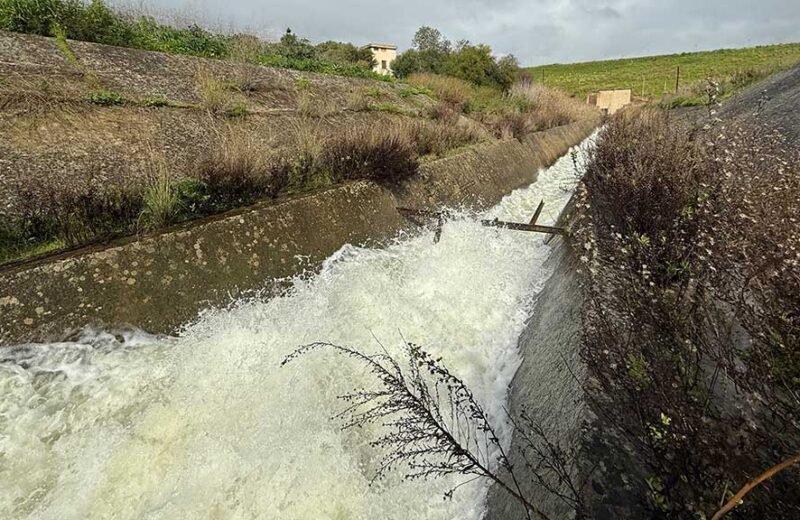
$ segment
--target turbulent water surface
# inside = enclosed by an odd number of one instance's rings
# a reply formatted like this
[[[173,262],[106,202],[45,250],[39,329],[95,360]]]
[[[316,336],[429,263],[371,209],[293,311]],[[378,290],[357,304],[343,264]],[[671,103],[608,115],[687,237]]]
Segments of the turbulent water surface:
[[[477,519],[482,517],[487,484],[473,483],[458,490],[453,500],[443,500],[443,493],[459,479],[412,483],[395,474],[370,485],[382,453],[369,445],[376,430],[343,430],[331,416],[343,406],[336,395],[373,382],[363,368],[330,353],[318,352],[281,369],[280,362],[300,344],[323,340],[375,351],[378,339],[392,354],[402,353],[402,339],[422,344],[468,383],[492,416],[502,418],[509,383],[520,361],[515,344],[548,272],[541,266],[549,253],[541,235],[482,227],[473,216],[459,215],[446,223],[440,243],[434,246],[432,230],[402,236],[384,250],[346,246],[326,261],[320,273],[294,278],[289,289],[279,297],[241,301],[224,310],[208,310],[176,338],[153,337],[141,332],[86,332],[76,343],[24,345],[0,351],[0,518],[82,519],[87,518],[150,519],[207,518],[244,519]],[[577,175],[570,154],[540,174],[538,183],[510,195],[481,217],[527,222],[541,198],[547,202],[541,222],[551,222],[565,204]],[[592,138],[575,151],[584,156]]]

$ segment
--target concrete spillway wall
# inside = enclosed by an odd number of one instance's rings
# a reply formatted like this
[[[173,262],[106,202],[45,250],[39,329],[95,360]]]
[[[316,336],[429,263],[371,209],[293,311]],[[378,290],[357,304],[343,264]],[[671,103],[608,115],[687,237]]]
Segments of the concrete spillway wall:
[[[224,304],[244,293],[264,287],[267,281],[296,274],[304,268],[314,267],[346,243],[363,244],[379,241],[397,233],[405,224],[396,206],[430,209],[445,206],[464,205],[477,208],[492,205],[509,192],[535,181],[539,169],[547,167],[596,128],[597,121],[585,121],[530,135],[522,140],[507,140],[473,147],[457,155],[423,165],[419,176],[393,191],[368,182],[354,183],[295,198],[266,203],[173,228],[162,233],[135,238],[0,268],[0,346],[29,341],[60,340],[88,325],[109,326],[132,324],[154,333],[171,333],[203,309]]]

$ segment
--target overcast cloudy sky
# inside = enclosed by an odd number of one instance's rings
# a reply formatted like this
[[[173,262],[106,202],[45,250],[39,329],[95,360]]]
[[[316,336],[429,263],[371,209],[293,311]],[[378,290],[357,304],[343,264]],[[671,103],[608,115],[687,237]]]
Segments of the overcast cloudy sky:
[[[357,43],[376,41],[398,44],[402,49],[408,46],[415,30],[422,25],[437,26],[450,40],[466,39],[490,44],[498,54],[514,53],[524,65],[577,61],[756,45],[770,43],[800,41],[800,0],[337,0],[143,0],[158,8],[176,9],[190,13],[217,24],[232,24],[265,35],[277,36],[287,27],[315,42],[332,39]]]

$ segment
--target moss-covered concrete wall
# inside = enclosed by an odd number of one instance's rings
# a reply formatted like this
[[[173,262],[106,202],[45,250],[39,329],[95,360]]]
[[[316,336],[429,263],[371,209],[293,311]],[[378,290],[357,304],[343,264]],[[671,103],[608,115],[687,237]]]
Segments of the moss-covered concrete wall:
[[[131,324],[154,333],[171,333],[209,306],[222,305],[245,292],[265,287],[271,280],[296,274],[307,267],[314,267],[346,243],[362,244],[378,241],[398,232],[405,224],[396,207],[428,208],[463,204],[474,207],[492,205],[508,192],[535,181],[538,169],[547,166],[590,133],[597,122],[587,121],[534,134],[522,141],[512,140],[475,147],[458,155],[424,165],[420,176],[393,192],[367,182],[359,182],[292,199],[264,204],[172,229],[159,234],[120,241],[109,246],[84,249],[0,269],[0,344],[61,339],[88,325],[109,326]]]

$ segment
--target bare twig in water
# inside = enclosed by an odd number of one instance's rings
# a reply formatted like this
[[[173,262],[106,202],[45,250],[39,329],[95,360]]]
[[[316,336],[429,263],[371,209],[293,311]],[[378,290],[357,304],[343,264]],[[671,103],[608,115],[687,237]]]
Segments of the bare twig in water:
[[[489,479],[505,491],[525,508],[527,519],[533,514],[542,519],[550,518],[524,496],[512,466],[486,414],[464,382],[449,372],[439,359],[434,359],[418,345],[405,343],[409,366],[405,370],[388,353],[368,355],[351,348],[322,342],[302,346],[283,361],[284,365],[311,351],[329,349],[364,364],[381,384],[376,390],[359,389],[339,397],[349,405],[336,417],[344,421],[344,429],[380,422],[390,431],[370,444],[387,452],[378,469],[376,480],[399,466],[407,468],[406,478],[413,480],[459,475]],[[445,493],[448,499],[466,481]],[[501,476],[501,470],[508,474],[508,480]]]

